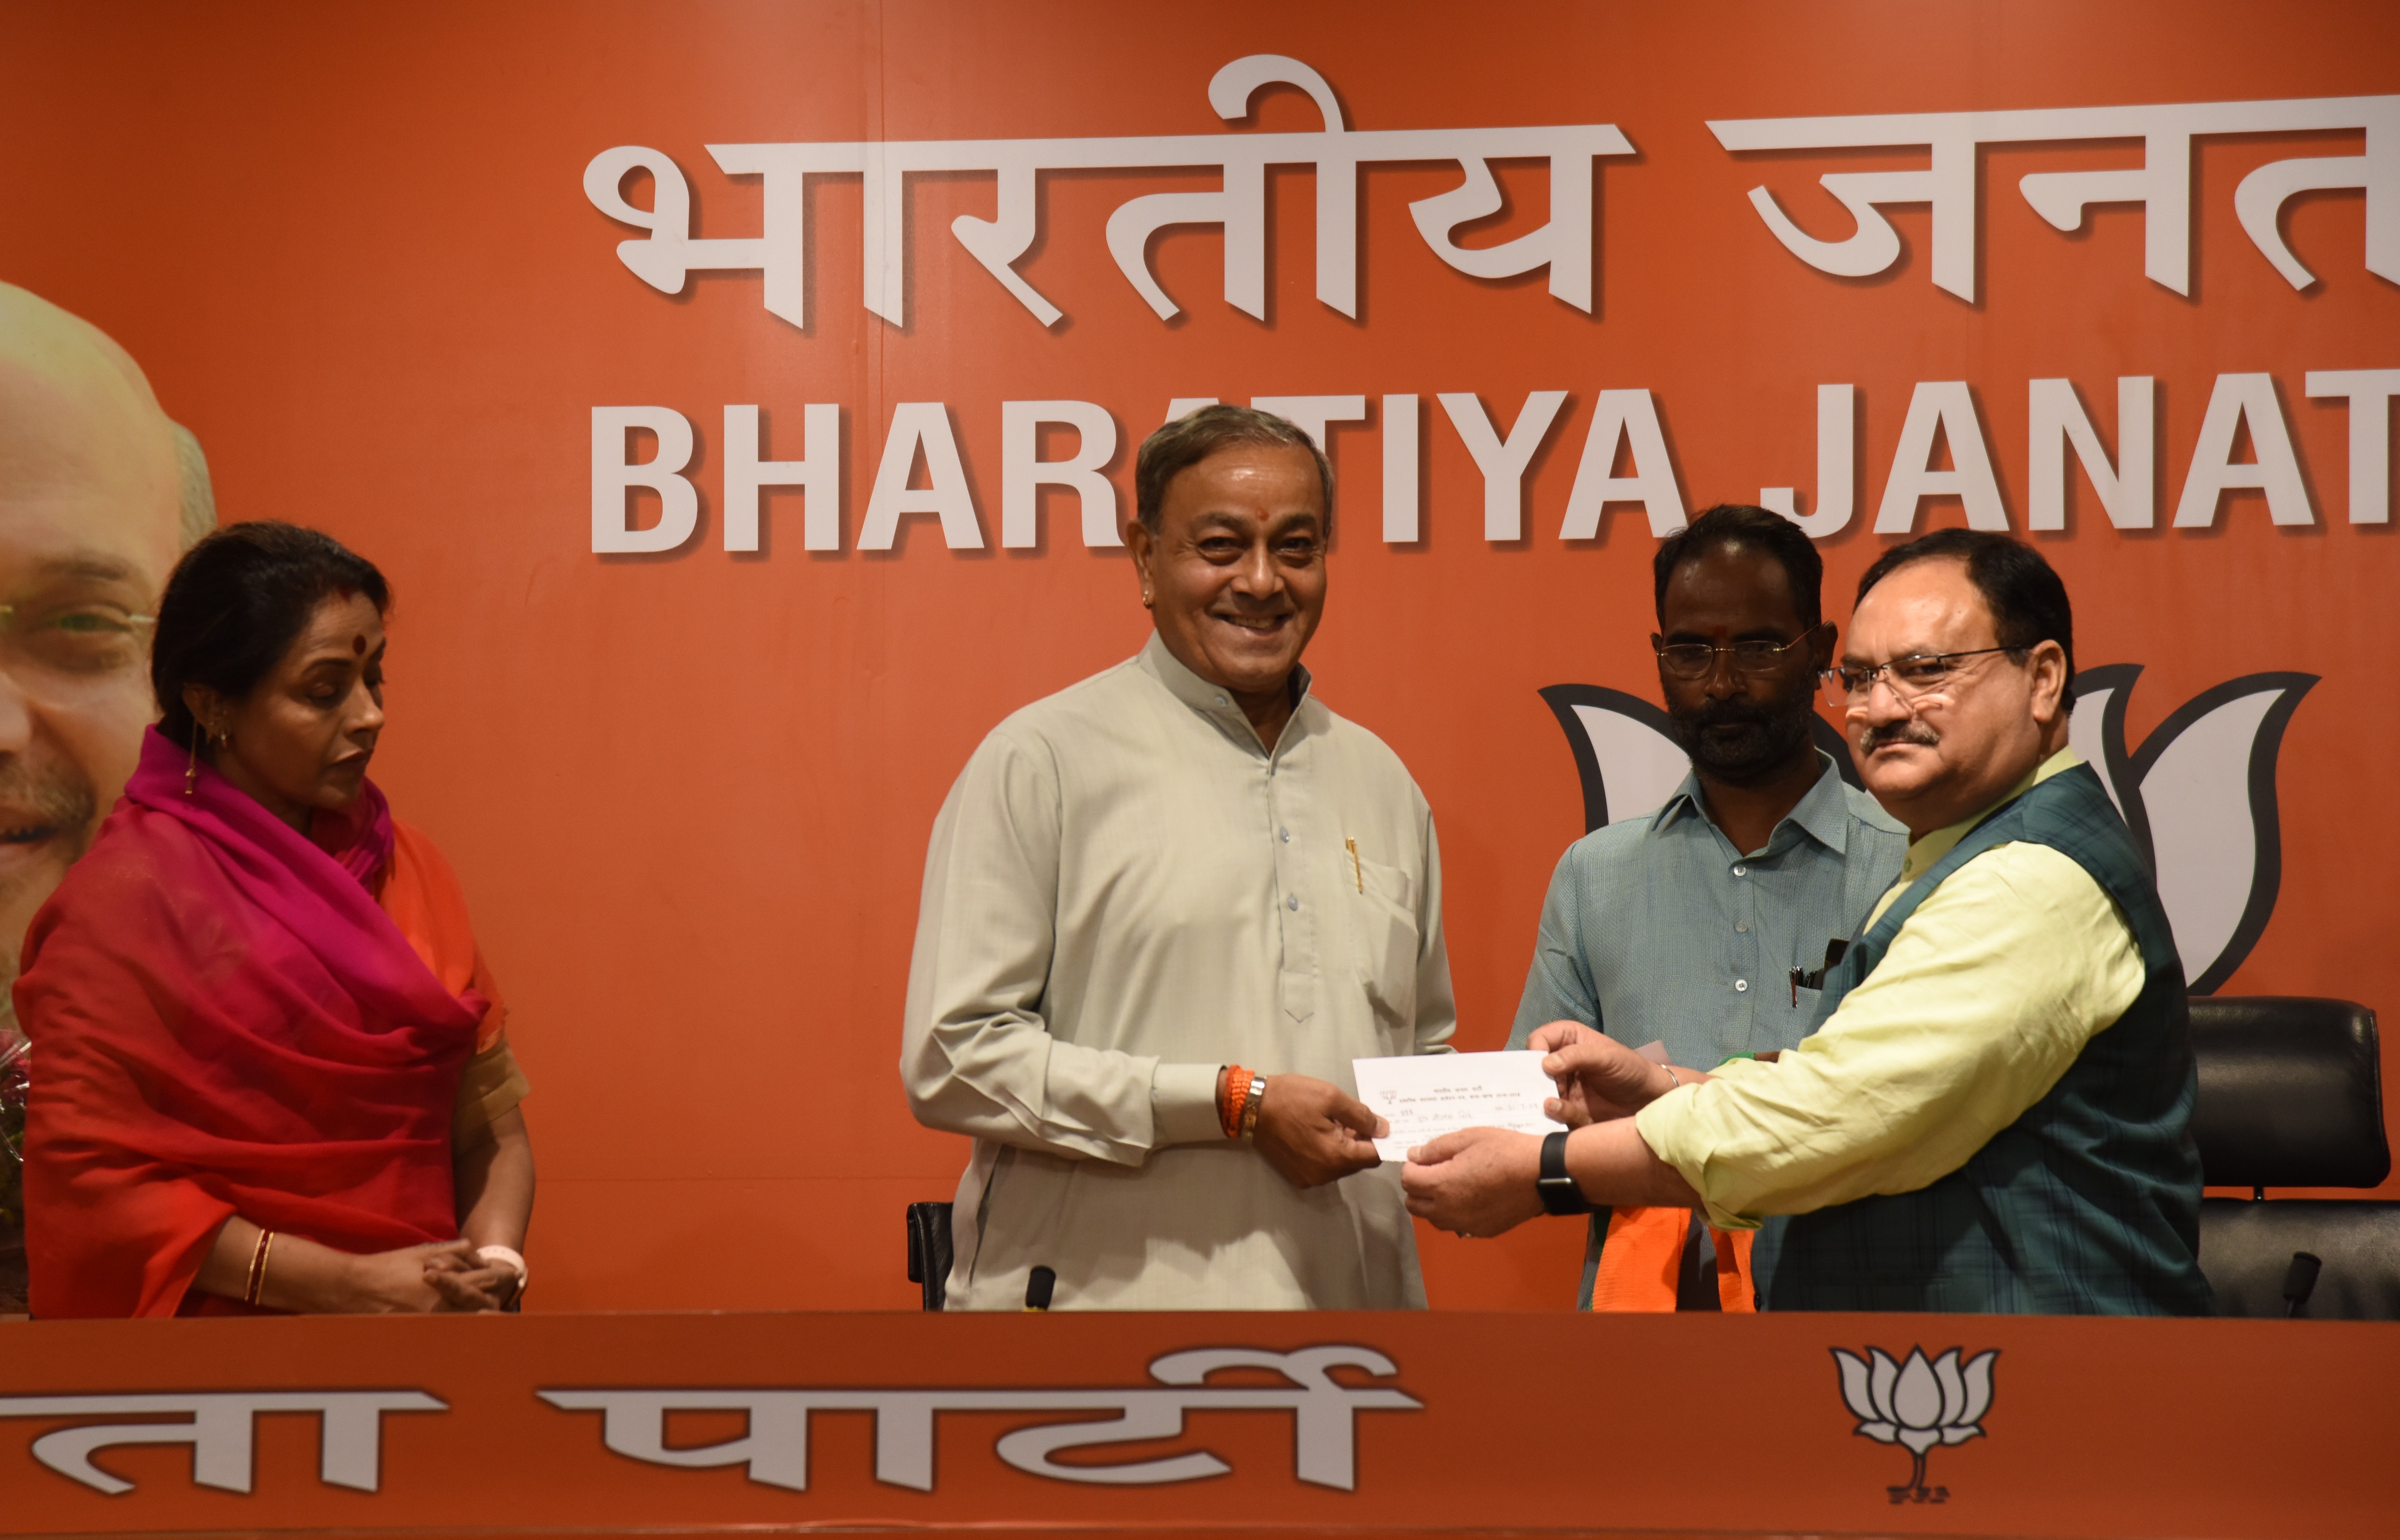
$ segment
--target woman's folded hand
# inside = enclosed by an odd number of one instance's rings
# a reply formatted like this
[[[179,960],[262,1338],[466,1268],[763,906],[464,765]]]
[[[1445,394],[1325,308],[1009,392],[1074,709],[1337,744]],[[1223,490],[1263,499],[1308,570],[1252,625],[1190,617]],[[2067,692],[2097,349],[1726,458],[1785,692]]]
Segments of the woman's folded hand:
[[[482,1267],[468,1241],[461,1239],[351,1257],[346,1269],[348,1298],[338,1302],[329,1302],[319,1308],[351,1314],[420,1314],[498,1309],[499,1301],[479,1285],[491,1277],[494,1270]]]

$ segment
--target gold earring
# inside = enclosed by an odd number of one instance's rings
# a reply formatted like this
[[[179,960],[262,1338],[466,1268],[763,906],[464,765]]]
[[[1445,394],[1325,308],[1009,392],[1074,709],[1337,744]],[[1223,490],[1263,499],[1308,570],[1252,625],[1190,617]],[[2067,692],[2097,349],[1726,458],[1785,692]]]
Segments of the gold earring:
[[[1141,595],[1141,602],[1145,608],[1154,607],[1154,601],[1152,593],[1149,589],[1145,588]]]
[[[201,734],[200,724],[195,718],[188,760],[184,794],[187,797],[195,795],[197,773],[197,751]]]

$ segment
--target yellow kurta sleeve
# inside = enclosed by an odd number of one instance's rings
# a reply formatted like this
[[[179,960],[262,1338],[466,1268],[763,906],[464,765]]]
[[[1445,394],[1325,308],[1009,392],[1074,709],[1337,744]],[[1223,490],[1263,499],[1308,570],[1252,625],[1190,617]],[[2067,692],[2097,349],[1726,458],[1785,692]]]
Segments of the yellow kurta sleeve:
[[[1703,1195],[1712,1224],[1752,1228],[1762,1216],[1802,1213],[1863,1197],[1916,1191],[1951,1173],[2051,1090],[2093,1036],[2115,1022],[2139,995],[2146,974],[2132,931],[2104,889],[2069,856],[2048,847],[2017,841],[1983,853],[1950,875],[1902,925],[1877,966],[1817,1031],[1775,1063],[1735,1061],[1708,1082],[1668,1094],[1638,1113],[1635,1126],[1650,1148]]]

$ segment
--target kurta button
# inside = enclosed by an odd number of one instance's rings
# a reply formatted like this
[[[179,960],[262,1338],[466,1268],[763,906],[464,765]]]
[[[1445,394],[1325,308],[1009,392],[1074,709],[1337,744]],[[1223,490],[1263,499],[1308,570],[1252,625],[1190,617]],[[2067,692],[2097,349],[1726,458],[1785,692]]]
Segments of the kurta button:
[[[1747,934],[1750,928],[1746,920],[1737,922],[1736,929],[1738,934]]]
[[[1296,911],[1300,906],[1300,899],[1296,893],[1288,897],[1287,902],[1287,908]]]
[[[1290,838],[1288,828],[1284,828],[1279,831],[1281,840],[1284,842],[1289,842]]]
[[[1746,992],[1749,987],[1746,979],[1736,979],[1734,987],[1738,992]]]
[[[1215,703],[1220,706],[1223,706],[1228,703],[1226,697],[1220,695],[1215,697]]]
[[[1732,874],[1737,877],[1744,877],[1748,874],[1746,865],[1738,864],[1732,867]]]

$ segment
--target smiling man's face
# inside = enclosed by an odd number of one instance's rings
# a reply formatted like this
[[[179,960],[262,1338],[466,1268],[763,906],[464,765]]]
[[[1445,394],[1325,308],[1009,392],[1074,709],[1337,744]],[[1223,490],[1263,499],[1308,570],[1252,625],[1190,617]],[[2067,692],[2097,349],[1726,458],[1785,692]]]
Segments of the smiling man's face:
[[[1315,457],[1302,448],[1236,443],[1180,472],[1166,489],[1155,536],[1135,524],[1129,537],[1160,634],[1176,658],[1196,675],[1228,689],[1248,708],[1289,691],[1290,677],[1321,617],[1326,593],[1327,507]]]
[[[21,290],[0,285],[0,982],[14,976],[25,927],[89,841],[137,763],[143,729],[156,716],[147,673],[147,622],[179,552],[180,484],[171,431],[132,361],[97,330]]]

